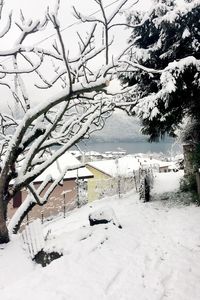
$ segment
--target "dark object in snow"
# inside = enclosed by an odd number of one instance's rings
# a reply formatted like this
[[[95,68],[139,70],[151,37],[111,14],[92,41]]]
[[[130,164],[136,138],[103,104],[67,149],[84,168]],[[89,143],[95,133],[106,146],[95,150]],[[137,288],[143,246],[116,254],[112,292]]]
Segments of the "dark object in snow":
[[[100,224],[105,224],[111,221],[109,220],[103,219],[99,220],[93,219],[89,216],[90,226],[92,226]]]
[[[0,245],[3,247],[5,247],[3,246],[9,242],[9,240],[8,236],[0,236]]]
[[[140,184],[139,191],[140,200],[143,200],[143,202],[149,202],[150,198],[150,187],[149,180],[147,176],[146,176],[141,180]]]
[[[144,169],[139,172],[141,172],[141,176],[139,190],[139,198],[144,202],[149,202],[150,200],[150,193],[151,189],[153,186],[153,174],[151,169]]]
[[[115,214],[114,210],[110,207],[104,207],[95,211],[89,215],[89,218],[90,226],[92,226],[100,224],[105,224],[111,222],[116,226],[121,229],[122,229],[122,227],[118,221]]]
[[[55,252],[55,251],[48,253],[47,251],[46,253],[43,249],[37,253],[33,259],[35,262],[42,265],[42,267],[44,267],[51,263],[54,260],[59,258],[64,255],[61,253]]]
[[[145,177],[145,202],[148,202],[150,199],[150,184],[148,178],[149,177]]]

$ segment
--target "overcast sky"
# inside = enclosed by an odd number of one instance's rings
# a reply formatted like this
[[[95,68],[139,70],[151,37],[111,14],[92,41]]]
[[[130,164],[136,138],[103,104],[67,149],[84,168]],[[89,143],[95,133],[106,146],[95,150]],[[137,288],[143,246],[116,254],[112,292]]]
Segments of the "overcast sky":
[[[5,23],[9,11],[12,10],[13,12],[14,20],[19,20],[19,15],[20,9],[22,10],[24,15],[27,19],[30,18],[34,20],[43,19],[48,6],[52,12],[53,11],[58,0],[6,0],[5,2],[4,15],[3,13],[4,18],[3,20]],[[98,10],[99,9],[97,3],[93,0],[61,0],[61,5],[59,13],[59,18],[62,28],[65,28],[69,25],[77,22],[73,15],[73,11],[72,6],[74,6],[85,15],[88,15]],[[152,0],[141,0],[132,8],[146,10],[150,7]],[[11,45],[12,40],[16,38],[16,33],[12,34],[4,40],[0,40],[0,45],[1,49],[6,48]],[[80,25],[78,26],[73,26],[67,29],[62,33],[67,37],[71,37],[69,38],[76,39],[76,34],[74,37],[74,32],[79,28],[84,26]],[[50,30],[35,36],[38,42],[52,33]],[[112,4],[115,0],[103,0],[104,4],[107,5]],[[113,4],[107,9],[107,13],[115,8],[117,4]],[[32,35],[32,43],[36,40]]]
[[[25,15],[28,17],[35,19],[42,18],[46,10],[47,6],[49,6],[52,10],[57,2],[56,0],[28,0],[30,1],[24,0],[6,0],[5,3],[6,9],[12,9],[15,14],[19,12],[19,9],[22,9]],[[97,10],[97,5],[94,0],[61,0],[61,4],[63,17],[66,21],[66,24],[71,22],[72,18],[70,17],[71,15],[72,9],[71,9],[73,5],[80,9],[84,14],[87,14],[91,12],[91,13]],[[138,8],[144,9],[148,9],[151,3],[151,0],[140,0],[135,7]],[[114,0],[103,0],[103,3],[106,5],[114,2]]]

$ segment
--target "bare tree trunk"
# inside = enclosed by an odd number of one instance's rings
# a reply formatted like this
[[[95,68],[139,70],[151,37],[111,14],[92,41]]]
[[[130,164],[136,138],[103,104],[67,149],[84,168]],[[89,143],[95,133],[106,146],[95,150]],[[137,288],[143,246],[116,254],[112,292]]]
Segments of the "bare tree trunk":
[[[5,183],[5,178],[1,173],[0,182],[0,244],[7,243],[9,242],[9,234],[6,222],[7,216],[8,195],[8,191],[6,188],[7,187]],[[4,190],[6,189],[6,191]]]
[[[7,227],[6,222],[6,210],[3,198],[3,196],[1,193],[0,202],[0,244],[7,243],[9,242],[9,236]]]

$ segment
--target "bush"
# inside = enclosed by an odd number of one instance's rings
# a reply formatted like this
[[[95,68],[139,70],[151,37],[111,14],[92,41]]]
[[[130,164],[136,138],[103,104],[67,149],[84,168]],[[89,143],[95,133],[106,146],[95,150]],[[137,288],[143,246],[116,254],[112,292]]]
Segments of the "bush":
[[[200,206],[200,201],[199,196],[197,192],[197,189],[196,176],[193,174],[189,175],[188,175],[182,178],[180,182],[180,191],[186,193],[190,192],[189,193],[191,194],[191,198],[192,202]]]
[[[180,190],[183,192],[196,192],[197,194],[197,191],[196,176],[193,174],[185,176],[181,179],[180,184]]]

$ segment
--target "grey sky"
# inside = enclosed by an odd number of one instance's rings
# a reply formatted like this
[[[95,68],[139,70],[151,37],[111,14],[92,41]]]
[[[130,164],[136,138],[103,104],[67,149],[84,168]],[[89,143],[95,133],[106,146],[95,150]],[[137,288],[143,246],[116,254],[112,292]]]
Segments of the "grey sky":
[[[31,1],[23,0],[5,0],[4,16],[4,20],[7,16],[9,11],[13,10],[14,20],[19,20],[19,12],[21,8],[26,18],[28,19],[30,18],[34,20],[43,19],[47,8],[49,5],[50,11],[54,10],[57,0],[35,0]],[[62,28],[64,28],[73,23],[77,21],[73,15],[73,11],[72,6],[77,7],[79,11],[86,15],[90,14],[98,10],[98,7],[94,0],[61,0],[61,6],[59,14],[60,23]],[[133,8],[141,9],[146,10],[150,7],[152,0],[140,0]],[[7,47],[11,43],[9,42],[17,36],[13,35],[6,38],[1,44],[1,48]],[[52,31],[47,32],[36,35],[36,40],[39,41],[46,37],[52,33]],[[63,34],[69,35],[71,39],[74,32],[73,28],[77,27],[73,25],[72,29],[66,29]],[[104,0],[105,5],[111,4],[115,0]],[[108,12],[116,6],[116,3],[106,10]],[[35,40],[32,35],[33,41]]]
[[[54,8],[57,1],[55,0],[36,0],[32,1],[22,0],[6,0],[5,2],[5,6],[7,10],[12,9],[16,15],[21,8],[26,16],[35,19],[42,18],[46,10],[47,5],[48,6],[52,9]],[[73,5],[80,9],[84,14],[87,14],[96,10],[97,9],[97,5],[94,0],[61,0],[61,7],[63,12],[63,16],[66,20],[66,24],[72,21],[71,16],[72,9],[71,9]],[[140,0],[135,6],[136,8],[140,8],[145,10],[149,7],[152,0]],[[106,5],[111,3],[115,1],[113,0],[103,0],[104,4]]]

